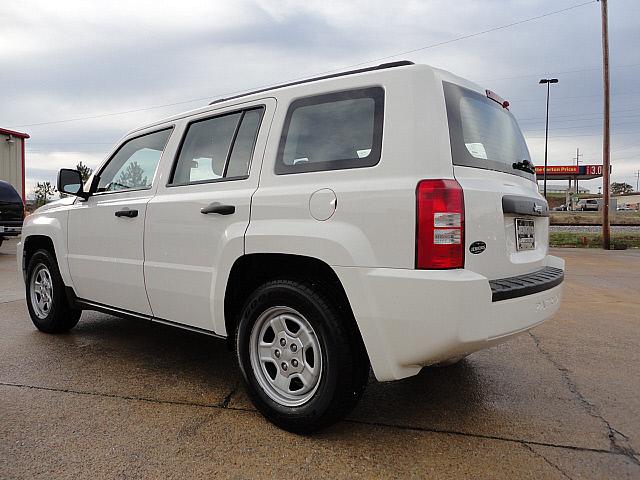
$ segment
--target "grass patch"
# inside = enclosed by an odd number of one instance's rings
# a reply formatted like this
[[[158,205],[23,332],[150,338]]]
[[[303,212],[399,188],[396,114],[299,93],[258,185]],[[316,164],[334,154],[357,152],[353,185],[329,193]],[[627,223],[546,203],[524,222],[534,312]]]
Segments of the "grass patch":
[[[599,212],[550,212],[550,224],[589,225],[602,225],[602,214]],[[628,212],[618,212],[610,214],[610,223],[620,225],[640,225],[640,212],[626,211]]]
[[[550,247],[567,247],[590,248],[602,248],[602,236],[598,233],[585,233],[563,232],[550,232]],[[612,249],[640,248],[640,233],[611,233],[611,245]]]

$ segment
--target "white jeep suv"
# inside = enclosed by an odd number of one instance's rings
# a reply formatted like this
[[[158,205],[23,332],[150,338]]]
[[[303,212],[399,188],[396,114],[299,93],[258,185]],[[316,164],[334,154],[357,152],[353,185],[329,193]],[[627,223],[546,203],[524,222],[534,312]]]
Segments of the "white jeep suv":
[[[532,328],[554,314],[560,306],[564,262],[548,254],[548,205],[539,194],[527,146],[507,103],[492,92],[442,70],[404,61],[275,87],[213,102],[208,106],[137,129],[125,136],[84,186],[75,170],[61,170],[57,187],[71,196],[41,208],[25,220],[18,258],[24,273],[30,316],[38,329],[51,333],[67,331],[76,324],[84,308],[152,321],[229,339],[235,348],[248,393],[258,409],[275,424],[295,432],[310,432],[329,425],[347,414],[362,396],[371,366],[378,381],[388,381],[415,375],[426,365],[451,362]]]

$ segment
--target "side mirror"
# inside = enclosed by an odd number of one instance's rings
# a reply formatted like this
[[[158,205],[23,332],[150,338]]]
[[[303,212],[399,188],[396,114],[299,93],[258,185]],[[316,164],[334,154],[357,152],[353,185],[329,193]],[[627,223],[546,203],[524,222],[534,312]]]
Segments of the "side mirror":
[[[63,193],[77,196],[84,199],[88,199],[89,194],[83,191],[83,182],[79,171],[74,169],[61,169],[59,172],[57,182],[57,187],[58,191]]]

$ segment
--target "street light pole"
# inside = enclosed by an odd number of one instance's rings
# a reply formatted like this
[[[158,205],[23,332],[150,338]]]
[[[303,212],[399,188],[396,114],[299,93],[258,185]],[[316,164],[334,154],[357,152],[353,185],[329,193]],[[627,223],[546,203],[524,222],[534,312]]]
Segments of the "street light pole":
[[[552,83],[558,83],[558,79],[555,78],[551,79],[540,79],[539,84],[547,84],[546,109],[545,138],[544,166],[543,185],[543,194],[546,200],[547,194],[547,173],[548,151],[548,135],[549,113],[549,107],[550,85]]]

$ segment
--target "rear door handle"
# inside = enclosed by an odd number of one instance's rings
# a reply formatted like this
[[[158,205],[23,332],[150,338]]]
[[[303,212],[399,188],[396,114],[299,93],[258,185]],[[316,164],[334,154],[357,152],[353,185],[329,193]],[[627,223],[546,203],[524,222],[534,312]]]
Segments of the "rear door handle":
[[[138,210],[125,208],[126,209],[116,211],[115,214],[116,217],[123,217],[134,218],[138,216]]]
[[[213,213],[223,215],[229,215],[235,213],[235,206],[231,205],[222,204],[218,202],[214,202],[200,210],[202,214],[209,214]]]

